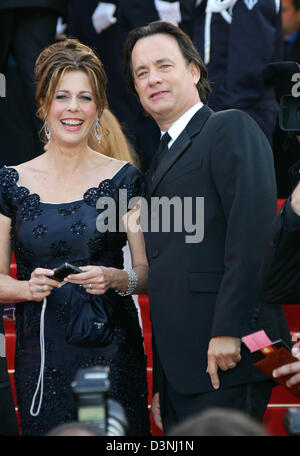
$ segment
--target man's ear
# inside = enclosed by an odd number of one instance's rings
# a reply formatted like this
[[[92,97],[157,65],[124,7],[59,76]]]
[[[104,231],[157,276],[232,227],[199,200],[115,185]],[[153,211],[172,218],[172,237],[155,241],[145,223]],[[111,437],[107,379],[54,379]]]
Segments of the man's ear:
[[[199,66],[193,61],[191,61],[189,65],[190,65],[190,69],[192,76],[194,80],[195,85],[197,85],[200,79],[201,73]]]

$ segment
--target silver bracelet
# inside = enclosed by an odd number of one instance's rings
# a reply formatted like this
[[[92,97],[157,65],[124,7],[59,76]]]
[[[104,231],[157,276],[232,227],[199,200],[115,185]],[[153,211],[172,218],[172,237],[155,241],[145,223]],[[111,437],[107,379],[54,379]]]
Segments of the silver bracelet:
[[[136,288],[138,284],[138,277],[135,271],[132,269],[129,270],[125,269],[128,275],[128,286],[126,291],[124,292],[118,291],[116,288],[115,291],[121,296],[127,296],[133,294],[133,293]]]

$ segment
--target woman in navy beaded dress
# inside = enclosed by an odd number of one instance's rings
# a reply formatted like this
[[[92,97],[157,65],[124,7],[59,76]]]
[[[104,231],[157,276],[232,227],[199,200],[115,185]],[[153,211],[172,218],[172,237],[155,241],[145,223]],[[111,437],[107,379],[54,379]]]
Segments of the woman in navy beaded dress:
[[[43,120],[48,143],[47,151],[33,160],[14,167],[5,166],[0,171],[0,303],[16,303],[16,327],[17,341],[15,363],[15,380],[22,435],[44,435],[59,424],[77,419],[77,407],[72,393],[71,384],[78,369],[101,365],[110,368],[110,397],[120,403],[125,411],[129,425],[127,435],[150,435],[150,428],[147,401],[146,359],[136,307],[129,293],[146,293],[148,266],[146,260],[143,237],[140,230],[98,230],[96,221],[102,210],[97,203],[100,197],[108,197],[115,202],[118,215],[119,189],[126,190],[127,200],[142,194],[143,182],[142,174],[133,165],[100,154],[89,147],[91,134],[101,141],[102,130],[99,121],[106,104],[106,77],[100,61],[90,49],[76,40],[68,39],[54,44],[42,52],[36,64],[38,114]],[[73,345],[66,338],[70,306],[97,296],[106,296],[108,304],[106,308],[111,336],[108,343],[98,346]],[[63,284],[51,279],[54,269],[68,261],[84,271],[77,275],[70,275]],[[128,240],[132,258],[132,270],[123,270],[123,248]],[[12,250],[16,256],[18,281],[8,275]],[[43,320],[43,336],[41,341],[41,322]],[[127,220],[133,212],[128,211]]]

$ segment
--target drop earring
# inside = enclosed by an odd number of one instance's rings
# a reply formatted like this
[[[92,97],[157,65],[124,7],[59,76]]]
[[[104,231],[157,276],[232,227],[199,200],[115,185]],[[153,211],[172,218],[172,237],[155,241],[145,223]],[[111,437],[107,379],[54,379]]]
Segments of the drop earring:
[[[46,120],[44,123],[44,132],[48,141],[50,141],[51,137],[51,133],[48,122]]]
[[[94,129],[94,133],[97,140],[99,144],[101,143],[102,135],[102,128],[99,121],[99,117],[98,119],[97,117]]]

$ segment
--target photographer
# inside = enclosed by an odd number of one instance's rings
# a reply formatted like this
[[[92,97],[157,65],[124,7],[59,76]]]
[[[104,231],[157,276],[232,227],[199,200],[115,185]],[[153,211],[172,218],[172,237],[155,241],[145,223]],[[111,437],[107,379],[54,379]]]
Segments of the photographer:
[[[275,219],[271,230],[271,234],[268,240],[262,268],[262,288],[264,297],[267,302],[273,304],[296,304],[300,303],[300,270],[299,266],[300,256],[300,182],[299,182]],[[296,361],[293,363],[284,365],[272,372],[275,379],[293,373],[295,374],[287,380],[286,386],[290,387],[300,383],[300,362]],[[291,171],[291,178],[296,179],[300,174],[300,161],[295,164]],[[294,356],[297,356],[296,350],[293,351]]]
[[[275,304],[298,304],[300,301],[300,270],[299,266],[300,256],[300,183],[298,183],[290,197],[289,197],[272,224],[270,236],[267,243],[262,268],[262,289],[264,298],[268,303]],[[293,179],[299,178],[300,164],[299,160],[292,168],[290,174]]]
[[[268,75],[264,82],[268,84],[268,78],[275,89],[276,97],[278,102],[282,96],[291,93],[291,74],[299,72],[296,62],[300,64],[300,0],[281,0],[282,10],[281,16],[282,22],[283,44],[283,60],[286,66],[281,66],[282,70],[277,65],[271,64],[267,70]],[[290,194],[292,190],[288,174],[288,169],[300,159],[300,146],[297,138],[294,132],[286,132],[281,129],[278,120],[273,135],[273,148],[278,198],[287,198]],[[292,70],[292,62],[295,66]],[[274,71],[270,71],[272,67]]]
[[[274,62],[267,65],[264,70],[264,80],[267,85],[273,86],[275,91],[277,100],[281,105],[279,114],[273,136],[273,150],[277,189],[277,194],[278,198],[288,198],[292,191],[296,183],[294,179],[289,177],[290,169],[300,160],[300,146],[298,137],[300,128],[298,124],[298,117],[296,104],[300,95],[299,90],[298,79],[295,79],[300,72],[300,65],[295,61],[284,61],[280,62]],[[291,118],[297,124],[292,127],[289,125],[282,129],[282,123],[290,122]],[[284,110],[281,103],[284,102]]]

